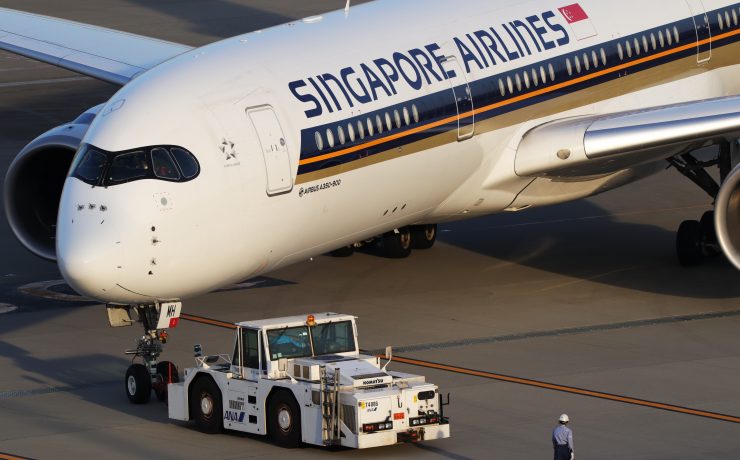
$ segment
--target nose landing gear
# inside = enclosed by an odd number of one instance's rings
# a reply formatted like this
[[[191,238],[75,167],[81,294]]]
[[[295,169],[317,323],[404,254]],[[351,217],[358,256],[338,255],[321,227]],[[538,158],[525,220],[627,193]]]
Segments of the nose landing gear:
[[[168,339],[167,327],[175,327],[180,313],[181,303],[177,303],[130,306],[108,306],[110,324],[114,327],[128,326],[136,322],[142,323],[145,331],[143,336],[138,339],[136,348],[124,351],[126,355],[133,356],[132,363],[127,370],[124,383],[127,397],[132,404],[145,404],[150,400],[152,389],[160,401],[167,401],[167,384],[180,382],[177,367],[171,362],[158,360]],[[138,358],[142,362],[135,362]]]

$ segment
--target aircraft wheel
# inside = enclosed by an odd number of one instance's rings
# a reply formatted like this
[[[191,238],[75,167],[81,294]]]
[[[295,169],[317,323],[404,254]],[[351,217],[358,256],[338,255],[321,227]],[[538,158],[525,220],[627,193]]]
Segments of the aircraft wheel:
[[[143,404],[148,402],[151,396],[152,385],[150,373],[145,366],[137,363],[138,364],[132,364],[127,370],[125,378],[125,387],[127,396],[130,402],[134,404]]]
[[[268,433],[271,438],[277,445],[287,448],[293,448],[298,447],[302,444],[301,425],[301,418],[300,409],[292,394],[284,390],[280,390],[271,397],[268,407]]]
[[[408,227],[406,227],[384,234],[381,238],[381,248],[382,246],[384,256],[388,258],[399,259],[408,257],[410,255],[412,248],[412,241],[411,232]]]
[[[223,427],[223,408],[220,390],[213,380],[209,377],[200,377],[193,385],[190,395],[190,412],[191,418],[195,420],[196,426],[202,433],[215,434],[221,432]]]
[[[155,394],[160,401],[167,402],[167,383],[175,383],[179,382],[179,377],[177,368],[172,362],[166,361],[162,361],[157,364],[156,369],[157,373],[159,376],[159,381],[157,384],[153,385]]]
[[[705,254],[708,256],[716,256],[722,253],[719,247],[715,226],[714,211],[706,211],[702,216],[700,222],[702,229],[705,244],[704,247]]]
[[[435,244],[437,235],[437,227],[437,224],[427,225],[411,226],[411,234],[412,248],[421,250],[430,249]]]
[[[703,248],[704,234],[700,221],[683,221],[679,227],[676,239],[676,248],[679,261],[683,266],[696,266],[702,264],[704,259],[704,252]]]

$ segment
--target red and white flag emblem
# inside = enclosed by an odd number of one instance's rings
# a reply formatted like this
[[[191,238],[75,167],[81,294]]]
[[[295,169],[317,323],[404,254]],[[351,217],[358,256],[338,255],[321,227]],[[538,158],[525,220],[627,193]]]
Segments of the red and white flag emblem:
[[[571,5],[559,8],[559,10],[568,23],[572,24],[573,23],[589,19],[588,15],[578,3],[576,3]]]

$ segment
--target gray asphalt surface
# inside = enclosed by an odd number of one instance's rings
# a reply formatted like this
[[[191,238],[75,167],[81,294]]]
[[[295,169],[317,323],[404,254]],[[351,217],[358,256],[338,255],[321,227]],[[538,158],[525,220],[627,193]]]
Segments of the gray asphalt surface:
[[[184,304],[188,313],[231,321],[331,310],[359,315],[360,343],[366,350],[395,345],[403,356],[740,416],[740,275],[721,257],[696,270],[678,267],[673,250],[674,232],[683,219],[697,219],[710,205],[710,199],[673,170],[647,180],[586,201],[444,225],[437,246],[429,251],[416,251],[409,260],[387,260],[365,252],[348,259],[318,258],[269,275],[278,282],[259,284],[250,289],[214,293]],[[551,457],[550,432],[560,412],[571,415],[578,458],[633,458],[656,459],[735,458],[740,450],[740,424],[399,364],[394,369],[425,374],[452,394],[452,439],[364,451],[309,449],[285,451],[259,438],[232,434],[206,436],[187,425],[168,422],[163,403],[129,406],[123,390],[123,376],[128,362],[122,353],[140,333],[139,328],[109,329],[103,308],[80,300],[47,299],[19,291],[20,286],[61,278],[55,265],[35,259],[15,241],[3,217],[0,223],[0,303],[18,306],[18,311],[0,307],[0,452],[42,459],[71,458],[358,458],[527,459]],[[344,6],[342,1],[112,0],[86,1],[5,0],[2,6],[71,19],[195,45]],[[17,152],[37,135],[67,121],[113,95],[115,87],[6,53],[0,53],[0,178]],[[190,366],[192,343],[202,343],[208,353],[229,352],[232,343],[228,331],[184,321],[172,334],[164,358]]]

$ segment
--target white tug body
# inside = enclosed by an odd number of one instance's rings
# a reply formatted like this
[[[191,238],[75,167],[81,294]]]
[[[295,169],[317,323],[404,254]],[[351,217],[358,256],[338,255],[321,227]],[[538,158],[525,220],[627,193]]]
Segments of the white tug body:
[[[196,357],[197,367],[185,369],[184,382],[168,384],[169,418],[183,421],[194,420],[201,431],[218,432],[224,429],[269,436],[279,445],[296,446],[302,443],[317,445],[338,445],[354,448],[365,448],[389,445],[404,441],[418,441],[450,437],[449,421],[443,415],[443,402],[437,386],[426,382],[423,376],[387,371],[379,357],[359,354],[355,316],[332,313],[320,313],[314,315],[279,318],[236,324],[234,355]]]

